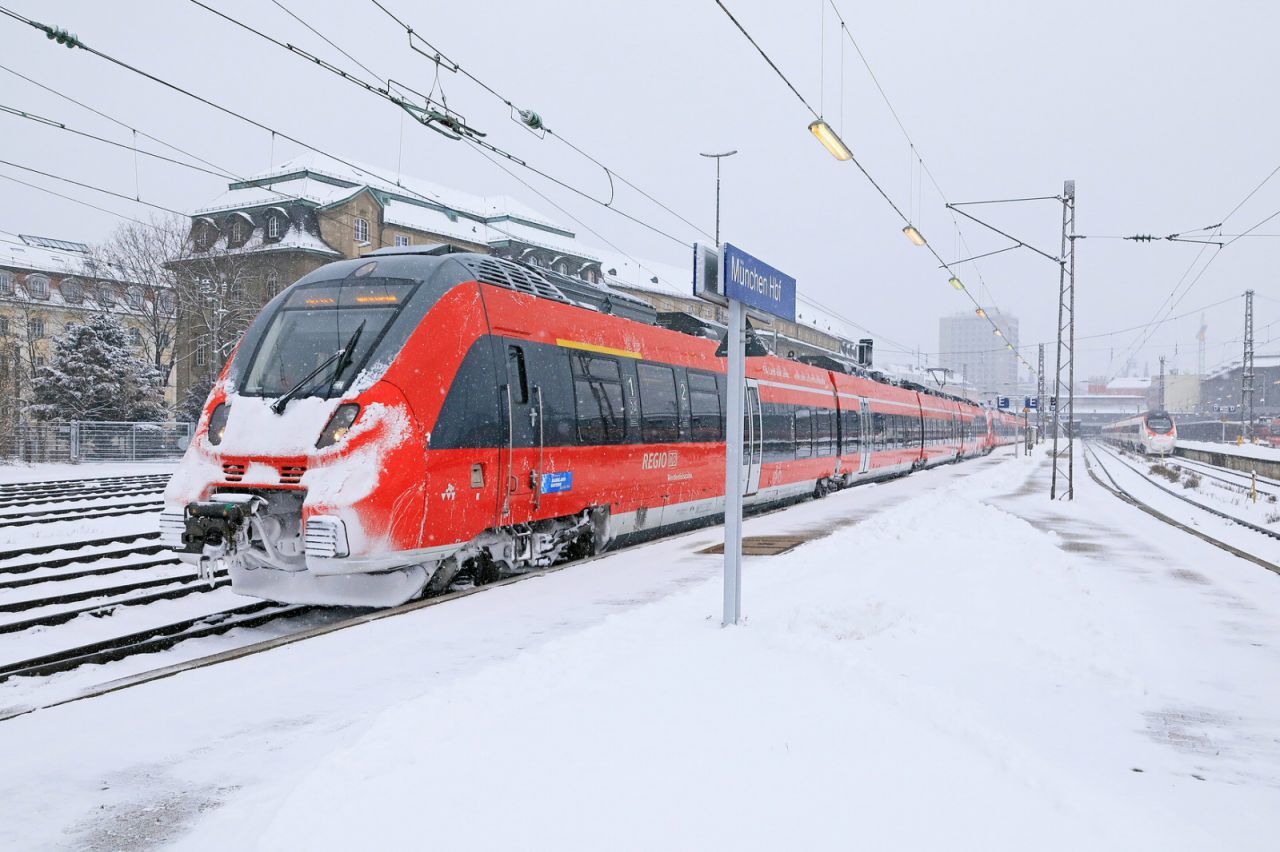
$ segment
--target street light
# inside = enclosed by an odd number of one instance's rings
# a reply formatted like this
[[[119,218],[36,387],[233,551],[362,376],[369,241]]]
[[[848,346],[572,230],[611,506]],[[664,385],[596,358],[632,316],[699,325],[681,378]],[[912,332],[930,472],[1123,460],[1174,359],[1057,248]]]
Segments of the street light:
[[[914,225],[909,224],[902,228],[903,232],[914,245],[923,247],[922,246],[926,245],[926,240]]]
[[[975,312],[979,318],[987,318],[987,314],[982,307],[978,307]]]
[[[715,236],[716,245],[720,246],[720,163],[721,159],[738,153],[737,149],[721,153],[701,153],[700,155],[706,157],[715,159],[716,165],[716,213]]]
[[[949,280],[949,284],[957,291],[964,291],[964,285],[958,277],[952,276]]]
[[[852,153],[836,132],[821,118],[809,124],[809,129],[835,158],[840,161],[847,161],[852,159]]]

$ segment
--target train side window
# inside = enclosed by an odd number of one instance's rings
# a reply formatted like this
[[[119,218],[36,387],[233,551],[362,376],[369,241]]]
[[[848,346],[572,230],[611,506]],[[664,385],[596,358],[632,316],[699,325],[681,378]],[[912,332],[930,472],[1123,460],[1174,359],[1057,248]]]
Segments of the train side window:
[[[676,384],[673,368],[666,366],[642,363],[637,365],[639,389],[642,440],[646,442],[673,442],[679,440],[679,410]]]
[[[812,442],[813,438],[812,427],[812,418],[810,409],[804,408],[797,408],[794,412],[795,454],[798,459],[812,456]]]
[[[814,411],[814,455],[821,456],[828,456],[833,454],[832,443],[832,433],[831,410],[823,408],[819,408]]]
[[[845,453],[859,452],[861,417],[859,410],[848,410],[843,413],[843,448]]]
[[[696,442],[719,441],[723,438],[723,421],[721,403],[715,376],[703,373],[688,372],[689,403],[691,418],[691,440]]]
[[[619,363],[611,358],[575,353],[572,358],[578,436],[580,443],[591,444],[622,443],[626,434],[626,412]]]
[[[527,404],[529,399],[527,374],[523,347],[511,345],[508,348],[508,379],[511,388],[512,402],[518,404]]]

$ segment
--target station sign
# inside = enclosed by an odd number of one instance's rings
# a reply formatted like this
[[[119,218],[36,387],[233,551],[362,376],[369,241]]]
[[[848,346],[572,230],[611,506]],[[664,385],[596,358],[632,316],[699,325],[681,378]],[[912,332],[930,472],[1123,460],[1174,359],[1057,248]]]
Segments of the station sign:
[[[1031,410],[1038,410],[1039,404],[1039,399],[1036,397],[1026,397],[1024,407]]]
[[[1007,409],[1010,407],[1009,400],[1008,396],[1002,396],[997,398],[997,407],[1000,409]]]
[[[1212,411],[1216,413],[1236,413],[1238,406],[1233,404],[1229,405],[1215,404],[1212,405]]]
[[[724,295],[727,299],[740,301],[747,306],[778,317],[794,322],[796,313],[796,280],[766,263],[728,243],[724,243],[721,250],[720,279]]]

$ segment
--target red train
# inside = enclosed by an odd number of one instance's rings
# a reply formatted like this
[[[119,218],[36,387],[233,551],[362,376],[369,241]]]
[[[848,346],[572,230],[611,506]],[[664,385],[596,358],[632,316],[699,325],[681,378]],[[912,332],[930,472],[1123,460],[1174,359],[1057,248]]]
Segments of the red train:
[[[226,566],[238,592],[280,601],[389,606],[468,578],[477,583],[601,550],[615,543],[708,522],[723,511],[725,364],[714,341],[657,326],[652,307],[620,292],[510,261],[441,249],[390,249],[316,270],[273,299],[248,329],[206,404],[195,438],[166,492],[161,527],[165,542],[207,573]],[[982,454],[1019,438],[1019,419],[952,397],[807,363],[764,355],[749,357],[743,486],[747,506],[784,501]]]

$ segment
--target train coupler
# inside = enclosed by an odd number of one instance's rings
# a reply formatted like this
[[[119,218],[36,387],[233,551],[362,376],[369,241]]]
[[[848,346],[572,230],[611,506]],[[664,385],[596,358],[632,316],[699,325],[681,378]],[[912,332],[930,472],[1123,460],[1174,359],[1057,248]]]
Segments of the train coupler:
[[[183,552],[202,553],[199,570],[201,578],[215,569],[210,566],[249,544],[250,518],[266,505],[266,501],[257,495],[243,494],[226,494],[215,500],[194,502],[187,505],[184,515],[184,527],[182,535]]]

